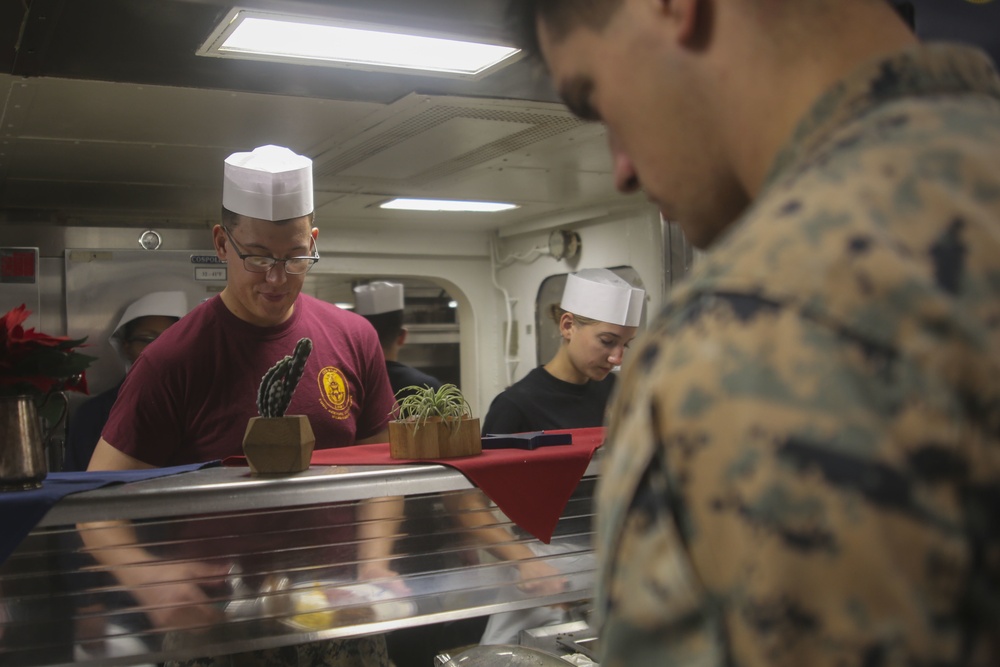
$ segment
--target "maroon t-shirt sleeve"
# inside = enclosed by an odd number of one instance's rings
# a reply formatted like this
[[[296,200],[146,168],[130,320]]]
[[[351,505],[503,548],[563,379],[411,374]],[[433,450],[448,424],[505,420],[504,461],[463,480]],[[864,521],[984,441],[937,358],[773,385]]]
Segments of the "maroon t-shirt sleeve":
[[[161,467],[167,465],[172,458],[177,445],[182,441],[181,418],[177,411],[177,403],[170,398],[167,379],[147,358],[140,356],[127,375],[101,436],[115,448],[132,457],[151,465]]]

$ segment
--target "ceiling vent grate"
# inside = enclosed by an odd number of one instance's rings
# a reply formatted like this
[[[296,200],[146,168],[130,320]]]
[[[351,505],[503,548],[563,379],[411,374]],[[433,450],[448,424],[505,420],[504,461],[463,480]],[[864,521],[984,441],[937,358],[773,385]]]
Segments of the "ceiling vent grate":
[[[314,175],[318,178],[366,178],[387,181],[404,181],[412,185],[421,185],[505,156],[562,133],[588,125],[573,116],[561,105],[513,101],[422,97],[419,105],[406,97],[394,106],[406,101],[405,108],[374,124],[368,129],[320,154],[314,162]]]

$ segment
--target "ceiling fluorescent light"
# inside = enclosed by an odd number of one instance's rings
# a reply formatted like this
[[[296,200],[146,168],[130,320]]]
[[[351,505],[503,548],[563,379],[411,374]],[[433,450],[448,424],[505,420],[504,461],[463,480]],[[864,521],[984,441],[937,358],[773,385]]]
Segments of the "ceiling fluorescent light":
[[[521,51],[512,47],[400,32],[398,28],[342,22],[240,9],[233,9],[198,51],[199,55],[324,65],[372,70],[390,70],[474,79],[480,78],[514,61]]]
[[[519,208],[515,204],[496,202],[422,199],[397,198],[383,203],[379,208],[388,209],[426,211],[473,212],[496,212]]]

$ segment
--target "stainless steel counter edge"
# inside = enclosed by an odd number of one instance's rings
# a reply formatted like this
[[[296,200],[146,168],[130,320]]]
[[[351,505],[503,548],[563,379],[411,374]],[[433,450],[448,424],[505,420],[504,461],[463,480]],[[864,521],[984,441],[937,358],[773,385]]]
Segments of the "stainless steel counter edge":
[[[301,473],[276,477],[253,476],[246,467],[216,467],[148,480],[110,486],[66,496],[57,503],[39,523],[40,527],[60,526],[82,522],[194,515],[198,514],[362,500],[371,498],[441,492],[474,488],[473,484],[461,473],[449,466],[437,464],[405,464],[397,466],[314,466]],[[597,475],[601,453],[598,449],[583,476]]]

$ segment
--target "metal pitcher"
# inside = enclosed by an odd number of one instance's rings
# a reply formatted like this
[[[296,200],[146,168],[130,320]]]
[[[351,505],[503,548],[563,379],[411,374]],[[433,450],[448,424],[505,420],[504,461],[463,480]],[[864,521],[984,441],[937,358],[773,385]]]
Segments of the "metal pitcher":
[[[29,490],[42,487],[42,480],[47,476],[47,468],[43,436],[37,409],[32,397],[24,395],[16,396],[0,396],[0,491]]]

